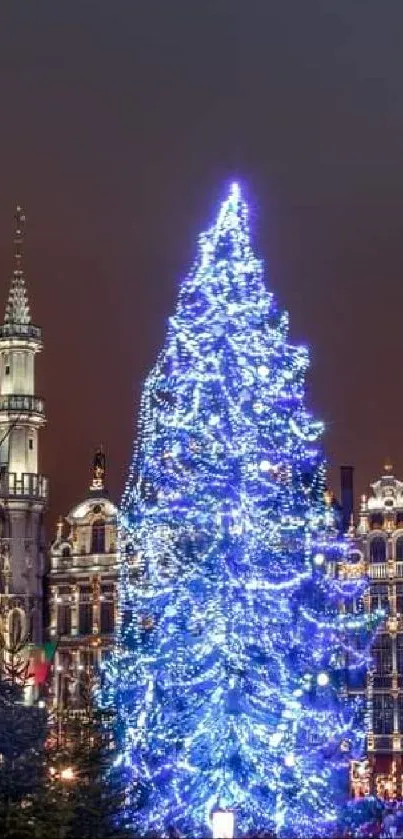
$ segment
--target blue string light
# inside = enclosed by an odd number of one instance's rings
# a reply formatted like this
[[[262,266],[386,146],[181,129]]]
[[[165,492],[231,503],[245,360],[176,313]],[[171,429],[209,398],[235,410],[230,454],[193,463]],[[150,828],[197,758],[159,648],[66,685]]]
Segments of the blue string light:
[[[349,667],[361,671],[368,663],[371,634],[367,616],[343,613],[341,606],[363,593],[365,580],[341,580],[328,573],[329,561],[339,563],[345,547],[336,541],[332,512],[324,500],[324,463],[319,441],[323,426],[305,408],[304,381],[308,363],[307,349],[288,343],[288,314],[279,311],[263,280],[262,265],[251,250],[247,207],[238,184],[233,184],[212,228],[201,236],[197,261],[181,285],[176,312],[170,320],[165,345],[144,386],[136,445],[121,510],[122,554],[120,614],[116,649],[104,672],[104,701],[115,708],[119,757],[114,770],[125,779],[128,794],[119,820],[143,834],[150,830],[165,838],[173,827],[186,838],[209,834],[214,807],[234,810],[237,835],[265,829],[296,836],[326,835],[337,817],[337,807],[346,791],[349,759],[363,746],[363,706],[341,689]]]

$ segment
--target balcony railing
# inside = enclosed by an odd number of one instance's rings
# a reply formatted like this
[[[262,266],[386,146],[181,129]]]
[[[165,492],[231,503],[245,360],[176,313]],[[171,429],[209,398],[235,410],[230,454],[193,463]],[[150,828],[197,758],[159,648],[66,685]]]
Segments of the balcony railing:
[[[369,576],[374,579],[386,579],[388,575],[388,565],[386,561],[382,563],[374,563],[369,566]]]
[[[48,490],[48,479],[46,476],[34,473],[24,473],[4,472],[2,475],[0,471],[0,497],[28,499],[37,499],[43,501],[47,500]]]
[[[42,338],[42,332],[41,328],[30,324],[3,323],[0,327],[0,339],[14,338],[21,339],[33,339],[41,344]]]
[[[117,572],[119,560],[116,550],[101,554],[85,554],[87,555],[73,553],[68,556],[61,556],[53,555],[51,561],[51,573],[76,571],[83,570],[87,572],[95,569],[114,573]]]
[[[24,414],[24,413],[44,415],[44,402],[43,398],[31,395],[18,394],[0,395],[0,412]]]

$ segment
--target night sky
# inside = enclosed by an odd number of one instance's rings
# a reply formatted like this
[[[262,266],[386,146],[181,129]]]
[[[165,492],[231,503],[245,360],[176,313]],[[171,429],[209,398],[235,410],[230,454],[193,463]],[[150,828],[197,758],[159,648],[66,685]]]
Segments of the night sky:
[[[107,449],[110,494],[118,501],[129,460],[141,385],[164,339],[167,317],[174,309],[179,281],[194,257],[197,233],[209,224],[231,178],[244,182],[251,205],[256,250],[265,259],[267,283],[290,314],[292,340],[309,344],[313,361],[308,383],[310,404],[327,425],[325,444],[330,464],[350,463],[356,466],[356,490],[362,492],[380,473],[386,456],[391,458],[397,475],[403,478],[403,53],[402,49],[403,3],[399,0],[332,0],[69,0],[4,1],[0,19],[0,272],[4,302],[12,269],[12,230],[15,203],[22,202],[27,214],[25,268],[34,323],[43,326],[45,350],[38,360],[38,393],[46,397],[48,424],[42,435],[42,470],[51,477],[51,521],[86,495],[92,451],[102,441]]]

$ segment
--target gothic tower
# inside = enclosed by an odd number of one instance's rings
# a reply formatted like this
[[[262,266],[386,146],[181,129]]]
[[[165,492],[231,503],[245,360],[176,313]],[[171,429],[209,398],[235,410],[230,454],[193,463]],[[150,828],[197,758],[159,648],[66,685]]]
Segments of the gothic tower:
[[[15,218],[14,253],[14,268],[3,323],[0,327],[0,552],[1,572],[0,579],[2,630],[7,639],[25,636],[31,642],[41,642],[43,632],[43,578],[45,571],[45,548],[43,534],[43,518],[47,497],[47,479],[39,473],[38,461],[39,447],[39,430],[45,424],[44,400],[35,395],[35,355],[42,350],[42,336],[40,328],[32,324],[28,302],[23,266],[23,238],[25,217],[18,206]]]

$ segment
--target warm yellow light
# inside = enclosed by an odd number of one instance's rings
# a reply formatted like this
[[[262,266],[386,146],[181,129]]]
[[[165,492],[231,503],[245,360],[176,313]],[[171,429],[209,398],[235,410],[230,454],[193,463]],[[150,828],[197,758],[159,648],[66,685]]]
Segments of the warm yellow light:
[[[64,780],[69,781],[74,779],[74,771],[73,767],[69,766],[61,770],[60,775],[61,779]]]
[[[213,839],[233,839],[234,835],[234,812],[230,810],[221,810],[217,809],[212,813],[212,817]]]

